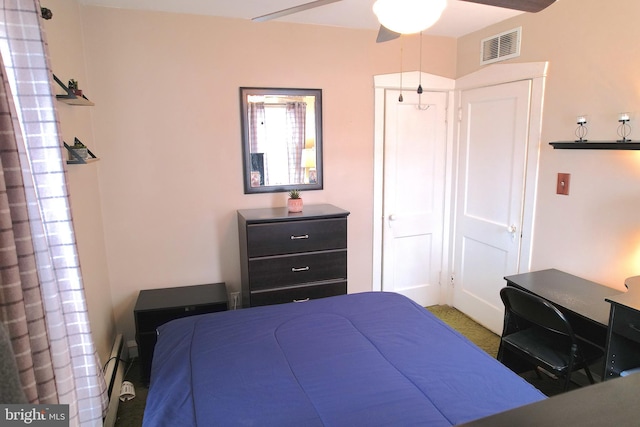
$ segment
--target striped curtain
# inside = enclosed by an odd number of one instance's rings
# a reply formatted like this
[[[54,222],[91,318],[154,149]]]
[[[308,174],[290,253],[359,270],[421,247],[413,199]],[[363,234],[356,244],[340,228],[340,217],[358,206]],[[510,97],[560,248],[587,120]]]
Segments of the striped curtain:
[[[263,160],[259,163],[263,166],[259,170],[260,175],[261,173],[259,184],[263,185],[269,182],[268,166],[266,167],[267,146],[266,141],[267,137],[265,127],[265,106],[264,102],[248,102],[248,111],[249,139],[250,155],[253,163],[254,156],[261,156]]]
[[[36,404],[59,403],[69,405],[70,425],[100,426],[107,406],[106,388],[91,335],[68,198],[62,145],[51,82],[52,76],[39,15],[40,5],[38,0],[15,0],[2,2],[0,25],[0,49],[2,60],[0,71],[0,319],[9,333],[27,401]]]
[[[252,153],[264,153],[266,150],[264,146],[264,142],[266,137],[264,124],[265,118],[265,107],[263,102],[248,102],[248,116],[250,151]]]

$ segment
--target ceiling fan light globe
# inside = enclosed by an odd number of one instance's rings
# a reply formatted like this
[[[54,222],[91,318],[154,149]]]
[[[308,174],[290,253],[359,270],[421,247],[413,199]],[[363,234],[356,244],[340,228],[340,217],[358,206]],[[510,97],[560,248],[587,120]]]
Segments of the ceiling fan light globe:
[[[412,34],[420,32],[430,27],[438,21],[447,4],[447,0],[377,0],[373,6],[373,12],[377,17],[381,25],[396,33],[405,34]]]

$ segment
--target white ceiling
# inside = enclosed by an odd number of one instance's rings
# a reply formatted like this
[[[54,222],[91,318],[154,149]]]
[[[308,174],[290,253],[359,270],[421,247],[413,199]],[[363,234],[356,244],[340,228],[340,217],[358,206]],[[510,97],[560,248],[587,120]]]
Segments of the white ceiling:
[[[247,19],[256,17],[309,2],[312,0],[80,0],[83,4],[117,8],[151,10]],[[522,13],[518,11],[455,0],[448,0],[448,5],[439,21],[423,33],[438,36],[459,37]],[[352,28],[378,30],[379,24],[372,10],[373,0],[344,0],[277,19],[278,21]],[[254,25],[262,25],[257,21]]]

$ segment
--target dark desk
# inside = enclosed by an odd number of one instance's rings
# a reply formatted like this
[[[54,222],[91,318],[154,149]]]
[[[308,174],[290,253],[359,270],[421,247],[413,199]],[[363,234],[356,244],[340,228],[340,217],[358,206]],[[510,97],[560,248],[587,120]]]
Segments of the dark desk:
[[[571,324],[576,335],[605,349],[607,337],[607,330],[609,322],[610,305],[605,299],[623,292],[555,269],[554,269],[537,271],[504,277],[508,286],[513,286],[540,296],[554,303],[565,315]]]
[[[637,395],[640,388],[640,374],[635,374],[630,376],[616,379],[555,396],[551,398],[464,424],[459,427],[503,427],[576,426],[582,427],[591,426],[597,427],[606,426],[637,426],[640,419],[640,407]]]
[[[622,371],[640,368],[640,276],[629,277],[625,282],[628,292],[607,298],[607,300],[611,305],[611,313],[609,323],[607,346],[605,362],[604,380],[618,377]]]

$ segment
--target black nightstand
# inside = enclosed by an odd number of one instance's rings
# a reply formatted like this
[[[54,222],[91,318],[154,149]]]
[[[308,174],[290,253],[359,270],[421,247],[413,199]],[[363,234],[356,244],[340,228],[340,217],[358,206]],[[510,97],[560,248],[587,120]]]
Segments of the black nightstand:
[[[175,319],[195,315],[228,310],[228,301],[225,283],[199,285],[180,287],[145,290],[140,291],[134,310],[134,315],[136,331],[136,339],[140,363],[141,379],[144,383],[149,383],[153,352],[157,337],[156,328],[163,324]]]

